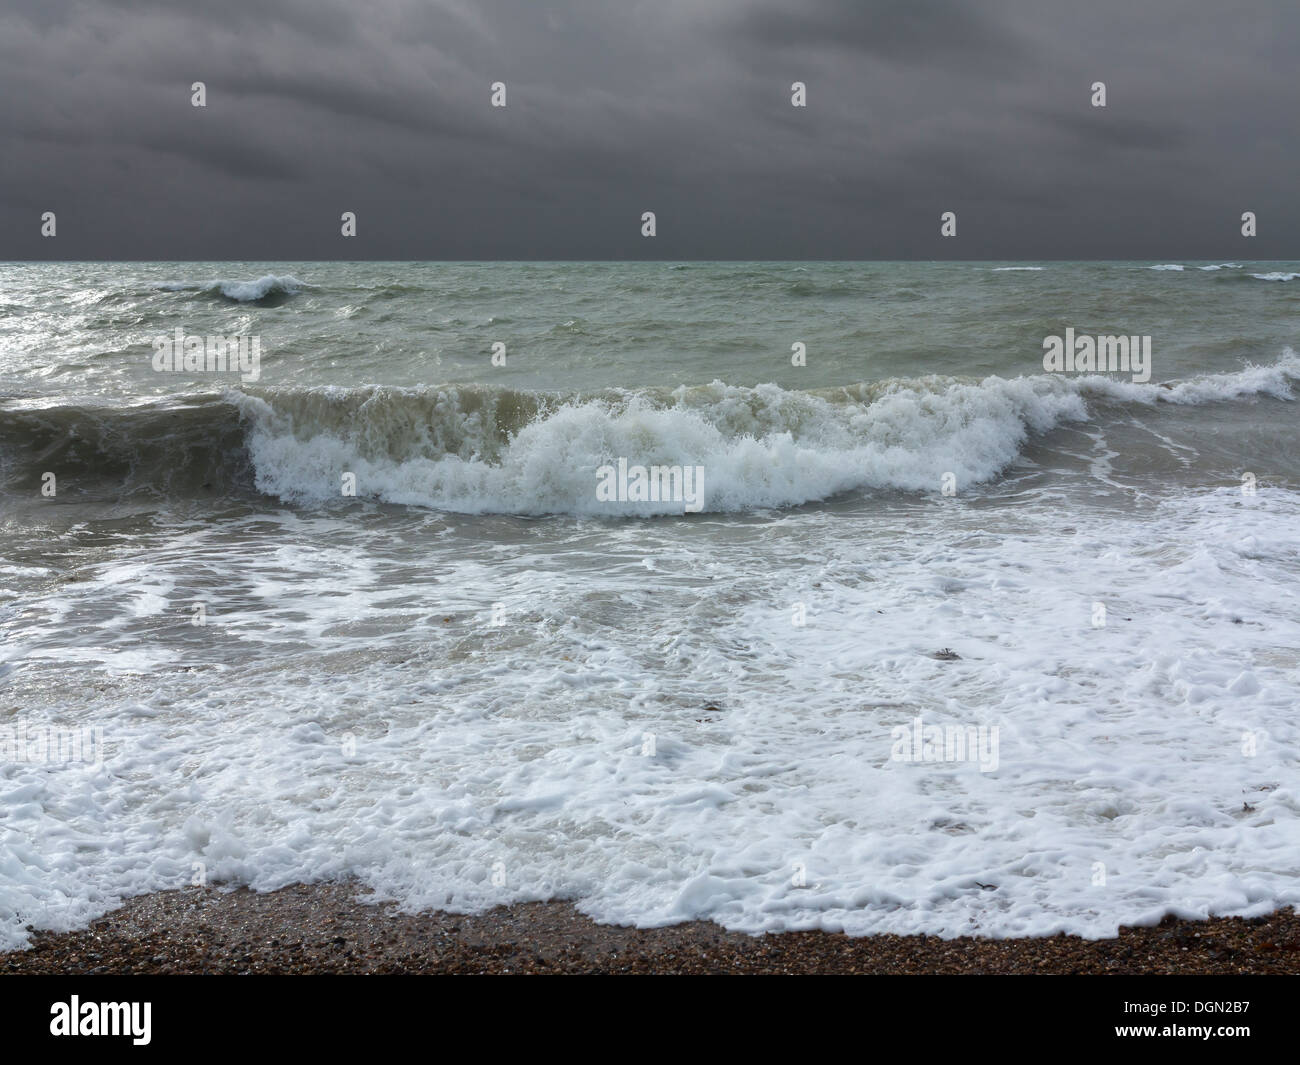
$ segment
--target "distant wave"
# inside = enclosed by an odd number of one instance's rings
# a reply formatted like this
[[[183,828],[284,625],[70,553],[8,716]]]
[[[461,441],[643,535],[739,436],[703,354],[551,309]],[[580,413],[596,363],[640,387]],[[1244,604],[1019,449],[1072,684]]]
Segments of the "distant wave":
[[[1162,264],[1148,267],[1148,269],[1159,271],[1176,271],[1180,272],[1185,270],[1185,266],[1178,264]]]
[[[110,484],[116,493],[188,494],[255,491],[288,502],[316,504],[340,499],[340,475],[354,472],[358,497],[465,513],[625,515],[680,513],[680,504],[602,503],[594,498],[594,470],[622,456],[643,465],[702,465],[706,468],[704,510],[720,512],[804,504],[856,489],[931,490],[949,470],[962,487],[991,480],[1015,460],[1028,439],[1063,424],[1106,416],[1105,407],[1224,402],[1265,394],[1289,400],[1300,377],[1300,360],[1289,348],[1277,363],[1170,384],[1136,384],[1105,375],[895,379],[813,391],[713,384],[689,387],[577,394],[543,393],[482,386],[246,389],[126,407],[78,406],[0,410],[0,452],[11,483],[34,480],[59,462],[78,470],[78,481]]]
[[[309,286],[292,275],[278,276],[269,274],[252,281],[216,280],[201,284],[185,282],[168,283],[157,286],[162,292],[194,291],[218,296],[235,302],[246,303],[263,303],[280,298],[296,295]]]
[[[1007,266],[992,268],[992,272],[1005,272],[1028,271],[1036,272],[1045,269],[1041,266]]]
[[[1250,274],[1252,278],[1268,281],[1291,281],[1300,278],[1300,273],[1290,272],[1271,272],[1262,274]]]

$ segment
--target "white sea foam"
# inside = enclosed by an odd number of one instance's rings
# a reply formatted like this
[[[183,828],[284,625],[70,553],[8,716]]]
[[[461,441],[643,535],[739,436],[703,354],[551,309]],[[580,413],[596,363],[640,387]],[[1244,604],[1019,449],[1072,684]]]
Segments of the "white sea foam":
[[[1251,274],[1252,277],[1260,280],[1273,281],[1291,281],[1300,278],[1300,273],[1292,272],[1281,272],[1275,271],[1273,272],[1258,274]]]
[[[1149,266],[1149,269],[1159,271],[1174,271],[1178,272],[1186,270],[1184,266],[1180,264],[1162,264],[1158,265]]]
[[[139,650],[141,624],[110,609],[134,575],[185,588],[197,569],[212,574],[214,627],[186,647],[195,671],[140,670],[65,714],[63,724],[104,727],[104,765],[0,765],[0,945],[21,944],[25,927],[75,928],[130,894],[187,885],[198,862],[211,880],[263,889],[349,874],[406,905],[471,910],[532,899],[569,898],[600,920],[652,925],[699,917],[748,931],[808,928],[895,933],[1104,936],[1172,914],[1259,913],[1300,901],[1300,801],[1293,770],[1300,753],[1293,698],[1300,661],[1300,496],[1266,489],[1249,501],[1233,489],[1175,498],[1142,513],[1072,511],[1067,526],[1059,502],[1040,498],[1008,509],[919,504],[892,524],[811,509],[729,532],[725,560],[692,523],[619,524],[562,557],[482,551],[468,535],[419,558],[379,558],[354,521],[267,515],[245,528],[196,526],[157,540],[147,552],[89,568],[61,594],[80,626],[45,626],[42,601],[21,641],[85,639],[85,619],[104,613],[98,645]],[[891,732],[915,719],[1000,729],[999,768],[892,760]],[[806,604],[807,625],[791,626],[793,600]],[[1094,628],[1095,601],[1108,606],[1108,624]],[[495,601],[508,610],[499,628],[489,618]],[[44,682],[61,698],[59,665]],[[940,645],[961,657],[936,661]]]

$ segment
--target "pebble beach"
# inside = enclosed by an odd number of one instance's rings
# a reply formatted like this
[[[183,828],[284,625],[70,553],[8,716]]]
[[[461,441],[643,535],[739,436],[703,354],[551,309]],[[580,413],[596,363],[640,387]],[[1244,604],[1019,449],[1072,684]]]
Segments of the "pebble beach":
[[[139,896],[80,931],[65,933],[34,932],[31,948],[0,955],[0,974],[654,974],[841,975],[1300,974],[1300,916],[1292,909],[1257,918],[1166,919],[1156,927],[1122,928],[1117,939],[1086,940],[1076,936],[998,939],[886,935],[856,937],[817,931],[745,936],[702,921],[644,930],[596,923],[562,901],[515,905],[472,916],[435,912],[405,914],[392,905],[368,902],[355,883],[296,885],[269,893],[193,888]]]

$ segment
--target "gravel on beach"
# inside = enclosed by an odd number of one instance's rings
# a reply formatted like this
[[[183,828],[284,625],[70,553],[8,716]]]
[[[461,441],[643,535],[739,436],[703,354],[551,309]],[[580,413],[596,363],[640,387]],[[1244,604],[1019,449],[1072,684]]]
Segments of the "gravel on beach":
[[[368,904],[359,885],[347,882],[292,886],[270,893],[191,888],[136,897],[80,932],[33,932],[31,948],[0,955],[0,974],[252,973],[595,974],[1300,974],[1300,915],[1292,909],[1257,918],[1167,919],[1156,927],[1124,928],[1116,939],[1092,941],[1064,935],[1045,938],[995,939],[884,935],[853,937],[828,932],[787,932],[753,936],[726,931],[713,923],[693,922],[650,930],[597,924],[564,902],[519,904],[472,916],[435,912],[404,914],[391,904]]]

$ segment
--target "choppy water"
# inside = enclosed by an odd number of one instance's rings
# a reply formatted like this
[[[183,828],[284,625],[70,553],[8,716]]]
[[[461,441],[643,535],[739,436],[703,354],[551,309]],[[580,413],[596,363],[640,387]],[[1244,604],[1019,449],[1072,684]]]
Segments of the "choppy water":
[[[410,904],[472,908],[564,896],[599,918],[648,924],[705,916],[744,930],[816,927],[947,934],[1113,933],[1117,925],[1174,913],[1258,912],[1300,900],[1297,697],[1300,686],[1300,446],[1295,442],[1297,264],[627,264],[275,264],[14,264],[0,267],[0,742],[45,724],[103,729],[105,759],[91,764],[0,754],[0,943],[20,943],[22,926],[72,927],[132,893],[208,879],[264,887],[349,873]],[[1043,373],[1043,338],[1074,332],[1152,337],[1152,377]],[[597,498],[597,468],[618,461],[703,468],[701,507]],[[153,339],[183,333],[260,337],[258,374],[155,371]],[[907,761],[898,748],[916,721],[996,730],[996,761]]]

